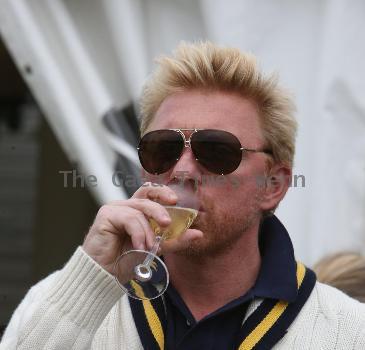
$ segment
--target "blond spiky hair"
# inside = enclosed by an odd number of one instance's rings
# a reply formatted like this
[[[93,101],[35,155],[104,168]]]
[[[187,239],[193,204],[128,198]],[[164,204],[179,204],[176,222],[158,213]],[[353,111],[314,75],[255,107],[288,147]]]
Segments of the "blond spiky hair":
[[[165,98],[177,92],[194,89],[218,90],[237,93],[253,101],[257,105],[260,115],[260,120],[266,145],[273,153],[274,161],[292,167],[295,150],[295,141],[297,125],[294,115],[295,108],[290,94],[278,86],[276,74],[265,78],[258,67],[255,56],[242,52],[238,49],[219,47],[209,42],[187,43],[182,41],[172,56],[162,56],[157,60],[158,66],[144,86],[141,99],[141,135],[145,133],[159,107]]]

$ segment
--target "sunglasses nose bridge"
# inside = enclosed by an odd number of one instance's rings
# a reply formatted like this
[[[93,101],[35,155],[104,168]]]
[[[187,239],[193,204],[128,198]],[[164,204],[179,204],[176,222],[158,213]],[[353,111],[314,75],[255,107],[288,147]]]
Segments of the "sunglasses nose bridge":
[[[194,131],[187,137],[181,129],[178,130],[178,131],[182,137],[183,138],[184,148],[188,148],[192,149],[191,144],[191,137],[194,132],[196,132],[195,128]]]
[[[197,160],[198,162],[198,158],[196,156],[194,151],[192,147],[191,139],[193,134],[197,132],[197,131],[195,128],[192,133],[187,138],[183,132],[181,132],[182,138],[183,136],[184,145],[184,149],[189,148],[190,148],[191,151],[196,162]]]
[[[197,166],[196,161],[198,161],[193,151],[191,143],[191,135],[186,136],[181,130],[180,133],[183,140],[184,148],[183,146],[180,156],[176,160],[176,162],[172,170],[172,175],[179,174],[183,173],[187,178],[198,179],[200,178],[200,172]],[[190,148],[190,151],[187,149]]]
[[[184,147],[187,148],[189,148],[187,147],[191,148],[191,144],[190,137],[187,141],[185,138],[184,143]]]

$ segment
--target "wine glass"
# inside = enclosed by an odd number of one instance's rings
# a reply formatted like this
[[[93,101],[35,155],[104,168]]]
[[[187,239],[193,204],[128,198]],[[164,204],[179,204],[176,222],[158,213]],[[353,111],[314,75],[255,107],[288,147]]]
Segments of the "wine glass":
[[[183,183],[174,183],[168,185],[177,194],[178,200],[175,206],[164,206],[171,218],[171,224],[165,228],[160,227],[155,220],[149,219],[150,226],[156,235],[154,245],[150,251],[138,250],[132,250],[125,252],[117,258],[114,267],[114,275],[117,282],[121,289],[131,297],[140,300],[149,300],[154,299],[163,294],[168,286],[169,280],[169,274],[166,266],[162,259],[156,255],[161,243],[165,240],[173,239],[177,238],[185,232],[191,225],[197,216],[200,205],[196,192],[191,186],[187,186]]]

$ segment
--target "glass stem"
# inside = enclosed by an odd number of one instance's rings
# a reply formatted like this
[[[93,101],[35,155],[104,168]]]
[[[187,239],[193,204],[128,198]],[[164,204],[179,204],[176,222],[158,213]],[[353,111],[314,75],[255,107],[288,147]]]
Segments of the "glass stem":
[[[154,244],[151,250],[149,251],[147,256],[143,262],[142,265],[147,266],[145,267],[150,267],[151,262],[154,260],[154,257],[158,251],[160,245],[164,239],[163,236],[156,236]]]

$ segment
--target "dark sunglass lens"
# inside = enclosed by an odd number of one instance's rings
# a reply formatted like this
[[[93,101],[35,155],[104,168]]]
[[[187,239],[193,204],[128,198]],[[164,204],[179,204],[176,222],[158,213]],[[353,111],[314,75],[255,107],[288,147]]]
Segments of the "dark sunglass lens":
[[[181,154],[184,145],[182,137],[178,132],[171,130],[157,130],[148,133],[143,136],[138,147],[138,153],[141,164],[144,169],[151,174],[161,174],[169,170],[177,161]]]
[[[241,145],[238,139],[231,133],[219,130],[200,130],[192,135],[191,141],[194,154],[200,163],[209,171],[218,174],[228,174],[234,171],[240,164],[242,156]]]

